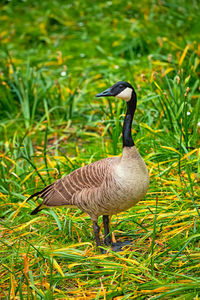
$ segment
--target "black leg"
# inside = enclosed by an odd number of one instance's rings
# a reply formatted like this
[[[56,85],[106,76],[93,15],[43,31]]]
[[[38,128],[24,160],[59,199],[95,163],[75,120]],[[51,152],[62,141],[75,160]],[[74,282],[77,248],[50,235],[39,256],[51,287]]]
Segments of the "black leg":
[[[105,235],[104,242],[108,247],[109,244],[110,246],[112,242],[111,235],[109,233],[109,216],[107,215],[103,215],[104,232]]]
[[[100,242],[99,232],[100,228],[97,223],[97,221],[93,221],[93,228],[96,241],[96,245],[99,246],[100,246],[101,243]]]

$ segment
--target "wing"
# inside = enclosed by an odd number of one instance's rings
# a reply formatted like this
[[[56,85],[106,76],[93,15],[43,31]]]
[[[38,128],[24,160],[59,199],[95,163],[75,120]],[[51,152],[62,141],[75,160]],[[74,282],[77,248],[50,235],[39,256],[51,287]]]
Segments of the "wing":
[[[43,198],[43,202],[30,214],[35,214],[43,208],[46,207],[67,206],[71,206],[76,205],[74,196],[78,193],[84,189],[89,189],[100,186],[104,180],[109,169],[111,162],[117,158],[115,157],[103,159],[88,165],[80,168],[67,175],[46,187],[42,190],[34,194],[27,199],[28,200],[36,196],[39,198]]]

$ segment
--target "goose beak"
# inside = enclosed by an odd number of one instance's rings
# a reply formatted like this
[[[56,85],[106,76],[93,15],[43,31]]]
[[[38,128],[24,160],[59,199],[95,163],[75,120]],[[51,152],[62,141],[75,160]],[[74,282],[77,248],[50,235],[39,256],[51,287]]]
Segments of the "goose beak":
[[[96,94],[96,97],[100,97],[113,96],[112,91],[111,93],[111,88],[109,88],[104,91],[98,94]]]

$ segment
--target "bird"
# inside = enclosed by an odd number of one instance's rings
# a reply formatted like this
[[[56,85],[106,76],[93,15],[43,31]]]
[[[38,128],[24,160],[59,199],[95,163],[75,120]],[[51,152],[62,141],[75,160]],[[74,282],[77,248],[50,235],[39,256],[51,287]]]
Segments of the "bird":
[[[43,202],[32,211],[30,215],[35,215],[44,208],[48,208],[62,206],[78,208],[89,215],[93,224],[93,229],[97,247],[99,247],[102,253],[101,246],[102,246],[99,234],[100,228],[98,224],[99,217],[103,215],[104,235],[104,245],[108,246],[113,244],[110,232],[109,219],[111,216],[127,210],[133,206],[145,196],[149,186],[149,175],[147,167],[144,161],[136,147],[131,134],[132,123],[137,103],[137,98],[135,90],[129,82],[123,81],[119,81],[106,90],[97,94],[96,97],[116,97],[114,98],[125,100],[127,108],[123,124],[122,136],[123,140],[123,150],[121,156],[108,157],[89,164],[75,170],[30,196],[27,201],[35,197],[43,199]]]

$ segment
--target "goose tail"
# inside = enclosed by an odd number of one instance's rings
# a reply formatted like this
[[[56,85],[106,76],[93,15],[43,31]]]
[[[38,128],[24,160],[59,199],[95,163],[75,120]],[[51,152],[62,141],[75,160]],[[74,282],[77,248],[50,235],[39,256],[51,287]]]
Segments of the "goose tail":
[[[53,184],[51,184],[47,186],[43,189],[38,192],[37,192],[33,194],[28,198],[27,198],[26,202],[27,202],[31,199],[37,196],[39,196],[37,198],[41,196],[43,193],[43,192],[47,192],[47,189],[48,191]]]
[[[42,197],[51,189],[52,185],[51,183],[50,185],[46,187],[40,191],[33,194],[25,201],[27,202],[31,199],[37,196],[37,197],[36,201],[39,197]],[[41,204],[34,209],[30,214],[33,215],[37,214],[40,210],[41,211],[44,206],[42,202]]]
[[[34,209],[30,214],[31,215],[36,215],[41,209],[42,211],[41,205],[42,207],[42,203]]]

